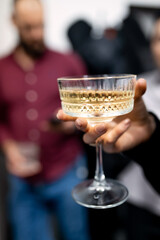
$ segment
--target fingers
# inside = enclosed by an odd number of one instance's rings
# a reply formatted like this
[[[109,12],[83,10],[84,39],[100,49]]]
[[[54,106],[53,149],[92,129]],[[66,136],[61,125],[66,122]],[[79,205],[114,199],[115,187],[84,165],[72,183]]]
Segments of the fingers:
[[[104,142],[107,148],[110,146],[115,144],[115,143],[124,132],[129,128],[131,123],[130,119],[126,119],[120,123],[118,125],[116,122],[112,122],[99,124],[97,126],[93,127],[90,125],[88,123],[85,119],[80,119],[80,118],[76,120],[76,127],[80,130],[84,132],[86,132],[83,137],[84,142],[88,144],[92,144],[96,142]]]
[[[136,100],[142,96],[145,92],[147,87],[146,82],[146,80],[142,78],[138,79],[136,83],[135,94],[135,100]]]
[[[98,126],[92,127],[90,126],[88,129],[87,133],[85,134],[84,134],[83,138],[84,142],[88,144],[92,144],[96,142],[97,138],[98,138],[104,134],[105,132],[106,134],[107,129],[107,125],[103,123],[101,124],[96,125]]]
[[[74,117],[72,117],[64,113],[62,109],[60,110],[59,110],[57,114],[57,118],[60,120],[67,121],[74,121],[78,118]]]
[[[131,123],[130,119],[125,119],[125,120],[121,122],[115,127],[111,130],[107,132],[104,136],[103,141],[104,149],[111,153],[111,152],[116,150],[116,152],[121,150],[118,147],[117,143],[120,137],[127,131],[131,124]],[[102,139],[98,140],[101,141],[101,140]]]
[[[92,144],[96,142],[98,143],[101,142],[105,151],[111,153],[120,151],[120,145],[117,144],[119,139],[127,130],[130,127],[131,123],[130,119],[126,119],[118,124],[117,124],[114,122],[100,124],[94,127],[88,127],[88,129],[86,133],[84,134],[83,138],[84,142],[88,144]]]
[[[80,130],[84,132],[88,132],[91,127],[91,125],[90,127],[86,119],[82,118],[78,118],[75,122],[76,127]]]

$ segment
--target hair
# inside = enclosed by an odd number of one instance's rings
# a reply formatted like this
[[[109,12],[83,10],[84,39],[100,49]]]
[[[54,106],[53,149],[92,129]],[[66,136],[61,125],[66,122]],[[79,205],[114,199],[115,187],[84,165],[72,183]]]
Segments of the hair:
[[[17,2],[22,0],[14,0],[13,2],[15,6]]]
[[[12,9],[13,7],[13,15],[15,15],[16,5],[18,2],[25,1],[35,1],[40,4],[43,2],[40,0],[13,0],[12,4],[13,3]]]
[[[18,2],[22,0],[13,0],[13,4],[16,5],[17,1]],[[40,2],[42,1],[40,0],[34,0]],[[27,0],[27,1],[28,1],[29,0]]]

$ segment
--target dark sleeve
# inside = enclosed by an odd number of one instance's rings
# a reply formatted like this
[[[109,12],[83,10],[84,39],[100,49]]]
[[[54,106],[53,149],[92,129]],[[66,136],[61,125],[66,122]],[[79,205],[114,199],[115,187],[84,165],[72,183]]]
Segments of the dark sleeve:
[[[158,118],[153,114],[151,113],[153,116],[155,120],[156,124],[156,128],[149,140],[139,145],[131,150],[123,152],[124,155],[134,161],[138,163],[143,169],[145,175],[148,180],[157,192],[160,193],[160,177],[159,179],[160,173],[159,165],[160,151],[160,122]]]

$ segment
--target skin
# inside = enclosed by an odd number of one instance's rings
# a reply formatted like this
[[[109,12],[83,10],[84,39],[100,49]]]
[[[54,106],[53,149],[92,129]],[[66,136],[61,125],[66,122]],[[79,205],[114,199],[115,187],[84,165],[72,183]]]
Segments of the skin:
[[[86,119],[82,118],[74,118],[67,115],[61,110],[57,113],[57,118],[66,121],[74,121],[77,128],[85,133],[83,137],[84,142],[88,144],[92,144],[96,142],[101,142],[103,146],[104,151],[111,153],[116,153],[128,150],[138,145],[143,142],[147,141],[155,130],[155,122],[153,117],[147,112],[146,108],[142,99],[142,95],[146,92],[146,82],[144,79],[140,79],[136,82],[135,97],[135,102],[133,111],[130,113],[116,118],[111,122],[103,123],[93,127],[89,125]]]

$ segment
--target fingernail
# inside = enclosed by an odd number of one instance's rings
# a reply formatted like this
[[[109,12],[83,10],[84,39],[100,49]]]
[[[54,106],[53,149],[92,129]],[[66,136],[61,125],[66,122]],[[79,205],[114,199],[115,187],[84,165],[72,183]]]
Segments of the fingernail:
[[[125,118],[124,123],[126,126],[130,125],[131,121],[130,119],[126,119]]]
[[[79,127],[82,127],[82,124],[81,119],[77,119],[76,121],[76,125]]]
[[[106,127],[105,124],[101,124],[101,125],[96,126],[96,132],[102,134],[100,133],[104,133],[106,131]]]
[[[59,120],[61,117],[61,112],[58,112],[56,116]]]

